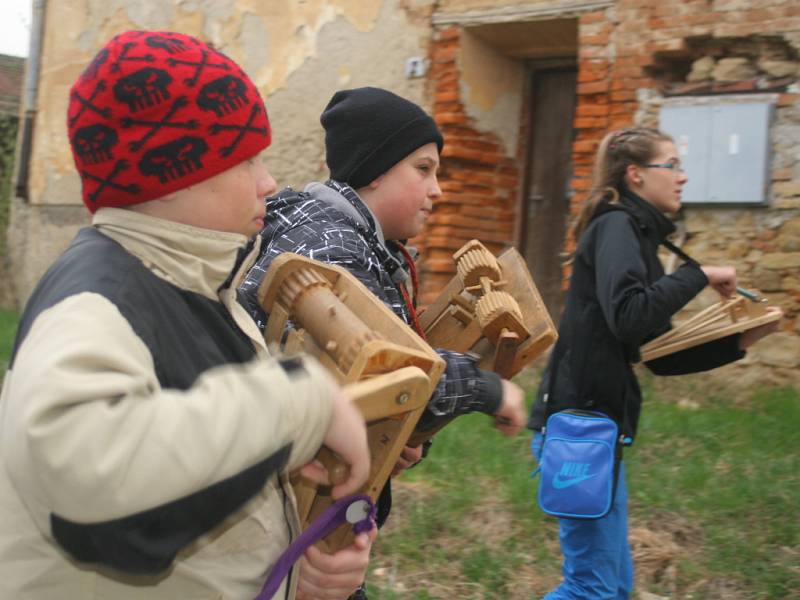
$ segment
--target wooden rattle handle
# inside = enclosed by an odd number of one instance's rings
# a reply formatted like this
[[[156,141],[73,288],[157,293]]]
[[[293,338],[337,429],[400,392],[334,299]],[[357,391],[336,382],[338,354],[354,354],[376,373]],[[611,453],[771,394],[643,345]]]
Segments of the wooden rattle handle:
[[[349,467],[335,452],[324,446],[320,450],[316,458],[326,469],[328,473],[330,485],[334,486],[345,482],[349,476]]]

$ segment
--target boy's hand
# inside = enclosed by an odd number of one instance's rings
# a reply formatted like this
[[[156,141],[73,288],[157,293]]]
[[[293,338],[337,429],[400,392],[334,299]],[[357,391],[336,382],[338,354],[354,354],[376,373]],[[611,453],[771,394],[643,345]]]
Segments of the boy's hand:
[[[737,280],[735,268],[731,266],[720,267],[712,266],[702,266],[701,269],[707,277],[710,286],[718,292],[722,296],[726,298],[730,297],[736,291],[737,285]]]
[[[371,545],[377,535],[377,528],[373,527],[371,531],[357,535],[353,544],[333,554],[326,554],[313,546],[306,551],[300,567],[300,571],[297,600],[345,600],[363,583],[368,564]]]
[[[336,499],[357,492],[366,481],[370,471],[370,457],[365,423],[362,415],[345,396],[338,387],[332,398],[333,408],[331,419],[323,444],[339,456],[348,467],[341,472],[346,472],[346,479],[332,488],[332,497]],[[329,476],[324,467],[316,460],[299,469],[302,475],[319,483],[328,483]]]
[[[398,459],[392,472],[392,477],[397,476],[400,472],[413,466],[422,460],[423,450],[423,445],[421,444],[415,447],[409,446],[405,446],[402,451]]]
[[[516,435],[521,429],[525,422],[524,395],[522,389],[518,386],[510,381],[503,379],[501,381],[503,392],[502,402],[496,413],[494,414],[496,427],[499,430],[505,435],[510,437]]]

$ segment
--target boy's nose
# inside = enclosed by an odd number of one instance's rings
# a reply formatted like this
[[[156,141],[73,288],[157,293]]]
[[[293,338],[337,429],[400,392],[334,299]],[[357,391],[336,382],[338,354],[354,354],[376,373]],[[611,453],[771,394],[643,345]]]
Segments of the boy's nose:
[[[265,169],[264,176],[259,179],[259,188],[258,192],[260,197],[266,197],[270,196],[276,192],[278,187],[277,183],[271,174]]]
[[[432,190],[430,190],[429,196],[433,198],[437,198],[441,196],[442,192],[438,182],[438,178],[434,175],[433,188]]]

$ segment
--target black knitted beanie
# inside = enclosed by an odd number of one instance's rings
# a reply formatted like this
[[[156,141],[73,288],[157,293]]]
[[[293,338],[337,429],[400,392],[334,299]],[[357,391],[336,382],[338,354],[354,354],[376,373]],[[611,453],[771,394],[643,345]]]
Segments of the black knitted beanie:
[[[345,183],[356,189],[367,185],[421,146],[432,142],[436,143],[439,151],[443,149],[443,139],[434,120],[418,105],[386,90],[370,87],[336,91],[321,116],[320,120],[326,132],[326,159],[332,179]]]

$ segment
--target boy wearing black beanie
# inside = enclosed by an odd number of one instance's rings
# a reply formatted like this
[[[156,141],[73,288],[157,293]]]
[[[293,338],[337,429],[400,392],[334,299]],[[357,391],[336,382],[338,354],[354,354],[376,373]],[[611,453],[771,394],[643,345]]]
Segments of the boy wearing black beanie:
[[[267,200],[267,215],[262,235],[264,242],[259,259],[239,289],[239,298],[262,329],[267,321],[255,294],[272,260],[283,252],[293,252],[347,269],[409,325],[421,334],[412,297],[416,291],[416,269],[404,241],[419,234],[441,192],[436,179],[443,139],[433,119],[418,105],[384,89],[366,87],[336,92],[320,117],[325,130],[326,160],[331,173],[329,181],[310,183],[302,193],[289,188]],[[495,416],[497,427],[508,436],[518,432],[524,421],[522,393],[517,385],[477,368],[473,356],[438,349],[448,365],[418,425],[418,430],[429,430],[442,420],[477,411]],[[421,460],[422,449],[406,447],[394,473]],[[388,516],[391,499],[388,483],[379,501],[379,524]]]

